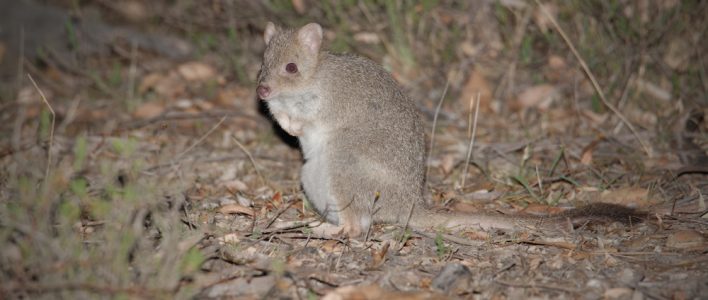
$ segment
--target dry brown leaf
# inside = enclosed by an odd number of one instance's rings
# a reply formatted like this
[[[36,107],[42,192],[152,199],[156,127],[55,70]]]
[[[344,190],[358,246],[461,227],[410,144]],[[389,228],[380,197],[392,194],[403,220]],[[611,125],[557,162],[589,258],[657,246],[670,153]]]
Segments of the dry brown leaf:
[[[228,233],[230,234],[225,234],[224,236],[217,238],[218,242],[223,244],[226,243],[234,243],[232,244],[238,243],[242,240],[241,239],[239,235],[235,233]]]
[[[540,7],[537,7],[534,12],[533,19],[536,24],[542,32],[546,33],[552,26],[551,20],[544,14]],[[558,9],[554,4],[547,3],[541,4],[554,19],[557,19]]]
[[[543,70],[543,75],[547,78],[549,82],[567,84],[569,79],[573,78],[573,74],[576,70],[569,69],[565,59],[560,56],[556,55],[550,55],[547,61],[547,65],[548,67]]]
[[[548,59],[548,64],[551,69],[563,69],[567,67],[567,64],[563,58],[557,55],[550,55]]]
[[[118,1],[108,2],[114,4],[113,8],[124,17],[134,22],[138,22],[147,20],[150,16],[149,12],[152,10],[147,9],[143,1],[138,1],[132,0],[130,1]]]
[[[671,297],[669,297],[670,299],[677,300],[685,300],[690,298],[686,295],[687,293],[687,291],[683,290],[675,290],[674,292],[673,290]]]
[[[507,159],[499,157],[495,157],[490,160],[489,165],[489,170],[490,177],[503,181],[505,181],[511,176],[517,175],[518,166]]]
[[[254,216],[254,212],[253,209],[237,204],[233,203],[235,204],[227,204],[220,207],[217,211],[218,212],[224,214],[242,214],[250,216]]]
[[[672,97],[671,94],[667,89],[663,88],[658,85],[648,81],[641,79],[637,79],[635,82],[638,91],[645,93],[653,98],[666,102],[670,101]]]
[[[158,72],[154,72],[147,75],[143,77],[139,85],[138,90],[138,94],[142,94],[146,92],[150,89],[157,85],[159,81],[163,80],[165,76],[162,74]]]
[[[675,232],[668,236],[666,243],[666,247],[675,248],[686,249],[702,247],[705,243],[705,239],[702,234],[697,231],[693,230],[681,230]]]
[[[372,247],[371,252],[372,260],[370,268],[377,268],[383,264],[390,245],[389,242],[385,242],[380,250],[376,250],[376,249]]]
[[[209,111],[213,109],[215,105],[210,102],[202,100],[198,100],[194,103],[197,108],[202,111]]]
[[[238,96],[237,91],[232,88],[225,88],[219,90],[216,96],[213,100],[216,104],[221,105],[219,106],[231,107],[235,105],[235,100]]]
[[[503,193],[499,191],[491,191],[487,189],[481,189],[462,195],[463,199],[467,201],[473,201],[471,202],[478,201],[493,201],[497,199],[503,195]],[[492,186],[488,188],[493,188]]]
[[[639,125],[643,127],[655,127],[659,119],[655,112],[647,111],[632,103],[627,106],[625,110],[625,116],[629,119],[631,123]]]
[[[472,213],[479,212],[481,209],[478,204],[473,203],[465,201],[452,201],[449,205],[450,209],[456,212],[465,213]]]
[[[553,269],[557,270],[563,268],[564,264],[564,256],[560,254],[554,256],[553,257],[548,259],[547,264],[551,269]]]
[[[321,224],[316,224],[309,228],[312,230],[313,234],[322,236],[327,237],[334,237],[340,235],[343,230],[343,226],[339,225],[334,225],[330,223],[319,223]],[[300,223],[302,222],[297,222]]]
[[[590,110],[585,109],[581,109],[583,110],[580,110],[581,115],[583,116],[595,125],[599,125],[604,123],[607,118],[608,114],[598,114]]]
[[[542,121],[541,125],[544,131],[547,131],[551,135],[559,135],[574,134],[568,130],[575,130],[579,122],[577,116],[576,110],[572,110],[567,107],[551,107],[544,112],[546,117]]]
[[[537,269],[539,269],[538,268],[544,260],[543,258],[539,257],[533,257],[528,263],[528,270],[533,271]]]
[[[242,86],[229,86],[218,90],[219,91],[214,99],[211,99],[211,102],[221,106],[231,107],[235,106],[243,110],[249,109],[254,106],[253,101],[256,97],[255,93],[255,89],[249,88]]]
[[[303,15],[307,11],[306,4],[304,0],[291,0],[293,7],[298,14]]]
[[[234,193],[234,194],[240,191],[244,191],[248,190],[248,186],[243,182],[242,181],[237,179],[234,179],[223,183],[223,185],[230,193]]]
[[[197,108],[193,107],[189,107],[187,108],[182,110],[184,113],[195,114],[199,113],[199,111]],[[183,122],[186,127],[188,128],[192,128],[193,126],[193,124],[189,124],[192,122]]]
[[[450,24],[454,21],[455,21],[455,17],[449,12],[445,10],[436,10],[435,12],[439,21],[442,25],[446,27],[451,25]]]
[[[353,37],[355,41],[366,44],[380,44],[380,40],[379,35],[373,32],[358,32],[360,33],[356,33]]]
[[[133,113],[133,117],[144,119],[148,119],[156,117],[162,114],[166,109],[164,105],[156,102],[147,102],[139,106]]]
[[[321,244],[320,248],[321,250],[327,253],[340,253],[344,249],[343,248],[341,244],[338,240],[327,240]]]
[[[179,95],[184,94],[186,88],[183,80],[175,72],[171,72],[168,74],[164,74],[157,72],[151,73],[143,77],[138,88],[138,93],[143,94],[152,89],[155,93],[168,99],[172,99]]]
[[[272,196],[271,199],[271,203],[277,207],[279,207],[282,203],[283,201],[282,194],[280,191],[276,191]]]
[[[687,70],[690,65],[690,61],[692,53],[694,53],[690,41],[683,37],[678,37],[671,40],[668,44],[668,49],[665,53],[663,57],[664,63],[674,70],[683,71]]]
[[[594,254],[588,252],[580,251],[572,251],[571,256],[573,259],[578,261],[580,260],[584,260],[590,258],[594,256]]]
[[[450,174],[450,173],[454,167],[455,163],[455,155],[449,154],[445,154],[447,155],[443,155],[440,161],[440,167],[442,170],[444,174]]]
[[[325,300],[340,300],[355,299],[359,300],[374,299],[381,299],[384,292],[381,288],[376,285],[370,285],[366,286],[350,286],[340,287],[328,293],[320,299]]]
[[[484,231],[474,231],[466,230],[462,235],[466,238],[473,240],[488,240],[490,237],[489,233]]]
[[[188,81],[197,82],[201,82],[213,79],[216,79],[217,73],[215,69],[211,66],[202,62],[194,61],[192,62],[188,62],[183,64],[178,67],[178,71],[181,76]]]
[[[53,66],[49,66],[48,68],[44,70],[43,74],[47,80],[50,80],[56,83],[64,83],[68,85],[72,85],[70,78],[70,76],[61,69],[57,67]],[[44,91],[46,94],[47,89],[43,89],[43,93]],[[47,97],[47,99],[52,99],[48,97]]]
[[[616,288],[611,288],[605,291],[603,297],[604,295],[603,299],[632,299],[633,290],[629,288],[623,287],[620,287]]]
[[[411,299],[409,300],[426,299],[448,299],[443,295],[430,292],[397,292],[387,291],[374,284],[370,285],[348,286],[340,287],[328,293],[320,299],[325,300],[372,300],[377,299],[398,300]]]
[[[462,90],[458,106],[458,111],[468,113],[475,108],[474,107],[470,108],[470,101],[476,99],[478,92],[480,96],[480,111],[485,112],[491,111],[492,89],[481,69],[474,69],[470,74]]]
[[[547,84],[543,84],[530,87],[521,92],[517,98],[517,103],[518,107],[525,109],[530,108],[536,108],[540,110],[544,110],[548,109],[553,101],[557,98],[559,93],[555,87],[551,85]]]
[[[419,287],[423,289],[429,289],[431,285],[432,281],[432,279],[428,277],[424,277],[420,279],[419,283]]]
[[[618,266],[621,262],[616,258],[613,256],[609,256],[609,255],[605,257],[603,263],[608,267],[614,267]],[[606,247],[606,249],[602,249],[603,252],[614,253],[618,252],[616,249],[612,248],[607,249]],[[606,251],[608,250],[613,250],[611,251]]]
[[[461,42],[458,46],[459,51],[463,53],[466,57],[473,57],[475,56],[480,52],[481,48],[478,44],[477,47],[472,41],[466,40]]]
[[[631,251],[640,251],[644,249],[650,245],[652,245],[652,237],[646,236],[641,236],[639,237],[634,237],[622,243],[622,244],[626,250],[627,249]]]
[[[41,104],[42,102],[41,97],[38,91],[33,86],[30,85],[22,87],[17,93],[16,102],[19,104],[27,105],[34,104]],[[53,94],[51,89],[43,89],[42,91],[47,99],[53,99]]]
[[[584,147],[581,153],[581,157],[580,160],[581,164],[588,166],[592,164],[594,151],[597,147],[597,146],[603,139],[604,138],[600,138],[592,141],[591,143]]]
[[[649,192],[647,189],[639,187],[626,187],[614,190],[606,190],[601,193],[600,198],[601,202],[617,204],[632,207],[646,207],[658,201],[649,197]]]

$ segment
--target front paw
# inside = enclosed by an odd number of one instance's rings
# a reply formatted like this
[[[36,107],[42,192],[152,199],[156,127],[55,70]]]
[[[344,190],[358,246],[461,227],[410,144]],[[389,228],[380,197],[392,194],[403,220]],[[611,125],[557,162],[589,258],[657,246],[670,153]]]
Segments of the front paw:
[[[291,119],[290,125],[288,129],[286,129],[287,132],[292,135],[297,137],[303,135],[303,129],[304,125],[302,122],[296,121],[292,121]]]
[[[276,120],[282,129],[292,136],[301,136],[303,133],[303,126],[304,126],[303,122],[295,120],[291,118],[286,114],[282,113],[274,114]]]

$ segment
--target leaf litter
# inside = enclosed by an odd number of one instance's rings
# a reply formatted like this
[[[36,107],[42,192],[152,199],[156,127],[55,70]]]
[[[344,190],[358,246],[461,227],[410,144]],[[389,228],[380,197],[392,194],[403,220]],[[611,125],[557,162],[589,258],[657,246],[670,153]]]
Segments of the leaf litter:
[[[139,46],[134,57],[116,41],[112,56],[89,54],[74,67],[97,71],[93,77],[63,65],[43,69],[30,62],[29,67],[57,114],[54,139],[48,140],[49,113],[34,87],[24,80],[12,100],[3,102],[0,186],[1,244],[0,290],[10,298],[115,296],[201,298],[445,299],[450,298],[699,298],[708,292],[705,196],[708,192],[706,169],[694,168],[707,161],[704,141],[708,126],[697,92],[704,88],[683,75],[690,68],[692,33],[669,33],[665,45],[646,46],[649,56],[636,58],[627,43],[614,43],[617,53],[606,53],[582,42],[583,31],[563,17],[571,9],[586,9],[590,12],[575,18],[607,31],[609,37],[631,39],[634,21],[653,27],[651,19],[628,20],[627,29],[606,19],[611,12],[586,4],[551,2],[546,7],[571,33],[608,96],[639,129],[635,135],[596,98],[594,89],[545,16],[535,6],[515,1],[499,1],[495,10],[492,4],[470,4],[480,19],[450,9],[453,4],[443,1],[423,18],[411,44],[431,42],[427,34],[438,33],[441,38],[450,32],[444,25],[464,28],[454,41],[462,50],[449,52],[453,61],[443,61],[444,43],[415,50],[422,63],[416,71],[393,70],[424,112],[438,102],[447,78],[422,74],[450,74],[460,60],[470,63],[451,82],[451,96],[444,98],[427,185],[431,199],[442,209],[465,213],[483,211],[544,216],[598,201],[615,203],[653,212],[644,223],[588,223],[572,230],[545,233],[531,227],[513,231],[414,229],[388,225],[373,225],[365,239],[351,240],[340,235],[340,228],[323,222],[309,206],[298,179],[302,158],[294,143],[271,120],[255,98],[253,79],[259,66],[262,45],[259,30],[275,8],[262,4],[242,4],[242,10],[256,18],[249,22],[228,16],[229,1],[194,7],[176,5],[162,17],[164,25],[146,24],[140,6],[164,5],[127,1],[114,4],[81,4],[107,13],[117,12],[135,25],[182,32],[204,55],[180,61]],[[363,4],[335,13],[352,15],[355,26],[335,36],[355,36],[350,46],[380,61],[398,54],[375,46],[388,43],[385,14]],[[658,5],[625,4],[621,14],[660,14],[668,10],[687,16],[687,26],[695,26],[686,4]],[[473,156],[465,160],[470,137],[470,98],[479,93],[483,97]],[[281,16],[289,23],[319,6],[305,1],[291,2],[298,14]],[[137,66],[132,79],[123,71],[113,72],[113,63]],[[423,7],[398,7],[408,23]],[[614,65],[610,55],[625,56],[637,65]],[[653,156],[648,157],[636,137],[651,142]],[[480,20],[494,20],[484,31],[471,25]],[[50,177],[45,178],[47,151],[51,151]],[[237,31],[224,34],[223,18]],[[130,95],[128,82],[134,79],[133,99],[115,95]],[[608,63],[608,71],[596,66],[603,57]],[[646,60],[665,62],[660,71]],[[433,115],[425,114],[424,119],[431,128]],[[249,80],[238,79],[239,72],[249,74]],[[496,87],[501,79],[506,83],[501,91]],[[533,22],[522,22],[528,12]],[[341,30],[322,20],[330,30]],[[664,72],[676,72],[671,81]]]

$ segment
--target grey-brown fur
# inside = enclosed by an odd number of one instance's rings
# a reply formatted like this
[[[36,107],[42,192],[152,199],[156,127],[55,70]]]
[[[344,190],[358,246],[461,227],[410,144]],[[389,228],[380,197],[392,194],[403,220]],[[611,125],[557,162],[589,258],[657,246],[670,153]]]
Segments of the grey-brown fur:
[[[538,224],[539,218],[514,218],[484,214],[468,215],[439,213],[427,208],[423,195],[426,150],[424,129],[415,106],[386,70],[371,60],[353,55],[339,55],[320,50],[322,39],[322,28],[314,22],[296,30],[280,29],[269,23],[264,34],[267,46],[259,79],[258,93],[283,129],[299,138],[305,160],[301,176],[303,187],[310,203],[329,222],[342,225],[347,235],[356,236],[367,230],[372,223],[407,223],[414,227],[470,227],[514,229],[519,226]],[[556,223],[562,222],[566,215],[547,219]],[[288,72],[288,64],[295,64],[297,72]],[[573,218],[579,215],[567,214]]]

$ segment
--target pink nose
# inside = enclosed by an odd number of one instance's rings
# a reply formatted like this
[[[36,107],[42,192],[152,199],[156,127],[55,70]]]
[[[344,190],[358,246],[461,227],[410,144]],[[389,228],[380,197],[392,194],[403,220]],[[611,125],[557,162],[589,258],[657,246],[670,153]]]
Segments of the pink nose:
[[[271,91],[269,87],[263,85],[259,85],[257,88],[257,92],[258,96],[262,99],[265,99],[270,95]]]

